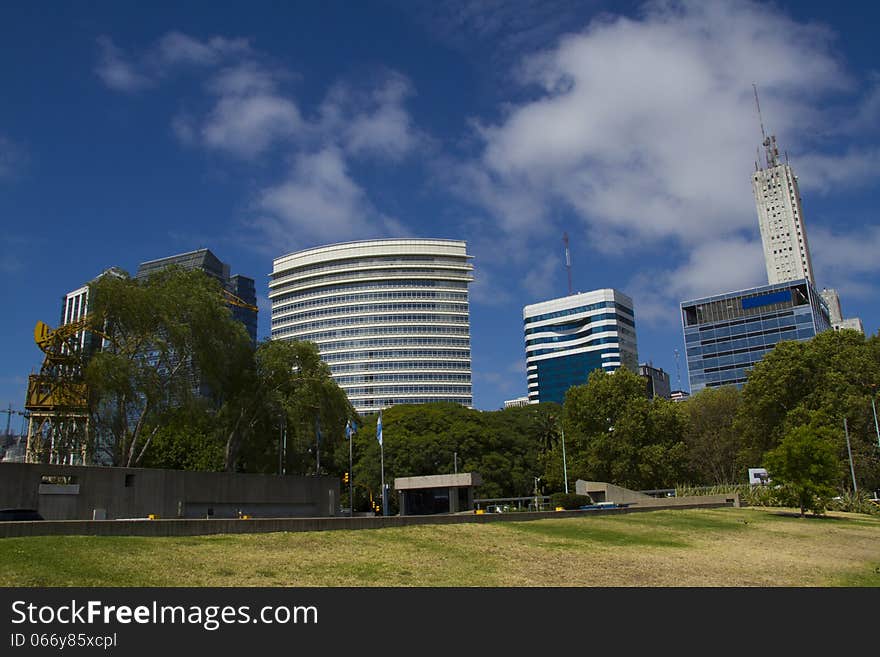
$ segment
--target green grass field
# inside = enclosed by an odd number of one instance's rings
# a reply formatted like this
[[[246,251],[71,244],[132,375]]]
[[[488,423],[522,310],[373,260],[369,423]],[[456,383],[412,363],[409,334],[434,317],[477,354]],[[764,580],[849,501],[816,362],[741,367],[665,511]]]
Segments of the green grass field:
[[[708,510],[675,510],[516,522],[422,526],[370,530],[232,535],[172,538],[59,536],[0,539],[0,586],[319,586],[342,587],[379,586],[466,586],[769,587],[880,586],[880,517],[832,512],[823,517],[800,518],[787,509],[721,508]]]

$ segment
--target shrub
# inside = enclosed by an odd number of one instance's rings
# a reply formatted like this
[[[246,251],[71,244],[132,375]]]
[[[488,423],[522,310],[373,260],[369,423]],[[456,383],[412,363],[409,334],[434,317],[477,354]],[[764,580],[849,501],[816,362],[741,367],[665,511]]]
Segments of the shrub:
[[[594,503],[589,495],[584,495],[568,493],[555,493],[550,496],[551,508],[561,507],[566,510],[577,509],[583,506]]]
[[[833,498],[829,504],[828,508],[837,511],[880,515],[880,507],[876,503],[872,502],[870,496],[865,493],[861,492],[857,494],[847,490],[842,492],[840,496]]]

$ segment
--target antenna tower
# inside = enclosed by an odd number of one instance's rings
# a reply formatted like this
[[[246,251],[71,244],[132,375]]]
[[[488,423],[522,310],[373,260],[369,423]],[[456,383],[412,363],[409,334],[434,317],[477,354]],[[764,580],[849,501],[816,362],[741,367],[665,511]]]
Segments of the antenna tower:
[[[565,248],[565,263],[567,271],[568,281],[568,295],[571,296],[573,292],[572,289],[571,264],[570,252],[569,247],[569,239],[566,231],[563,236],[563,240]]]
[[[757,87],[753,82],[753,88],[762,136],[762,143],[765,148],[766,167],[775,167],[778,163],[778,157],[779,153],[776,144],[776,139],[775,135],[767,136],[765,132],[758,96]]]
[[[766,136],[762,118],[756,85],[753,82],[753,89],[758,113],[762,136],[762,142],[766,142]]]

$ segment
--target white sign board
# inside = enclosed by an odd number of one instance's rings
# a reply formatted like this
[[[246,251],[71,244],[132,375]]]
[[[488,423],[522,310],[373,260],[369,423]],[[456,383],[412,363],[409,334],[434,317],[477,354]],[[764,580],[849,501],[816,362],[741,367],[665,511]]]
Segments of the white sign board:
[[[748,468],[749,482],[751,484],[765,484],[770,481],[766,469],[762,468]]]

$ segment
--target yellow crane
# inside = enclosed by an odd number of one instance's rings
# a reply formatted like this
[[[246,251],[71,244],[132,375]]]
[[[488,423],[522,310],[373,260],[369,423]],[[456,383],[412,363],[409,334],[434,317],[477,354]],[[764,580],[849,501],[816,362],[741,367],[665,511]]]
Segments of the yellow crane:
[[[29,420],[26,458],[27,462],[62,462],[80,460],[88,462],[87,446],[89,391],[84,379],[85,345],[89,332],[110,342],[110,337],[99,329],[100,320],[92,315],[86,315],[79,319],[54,329],[41,321],[36,322],[33,339],[44,354],[40,372],[29,376],[25,407],[29,414]],[[257,306],[250,304],[223,288],[222,292],[225,303],[258,312]]]
[[[258,312],[258,307],[247,302],[225,289],[222,289],[223,295],[226,302],[232,305],[248,309],[254,312]]]
[[[26,460],[30,462],[72,462],[79,459],[87,461],[88,390],[84,380],[83,365],[85,341],[88,333],[94,333],[105,339],[110,339],[104,333],[95,327],[96,319],[87,315],[78,320],[53,329],[40,320],[35,324],[34,340],[44,355],[40,372],[29,376],[25,407],[30,416],[28,430]]]

